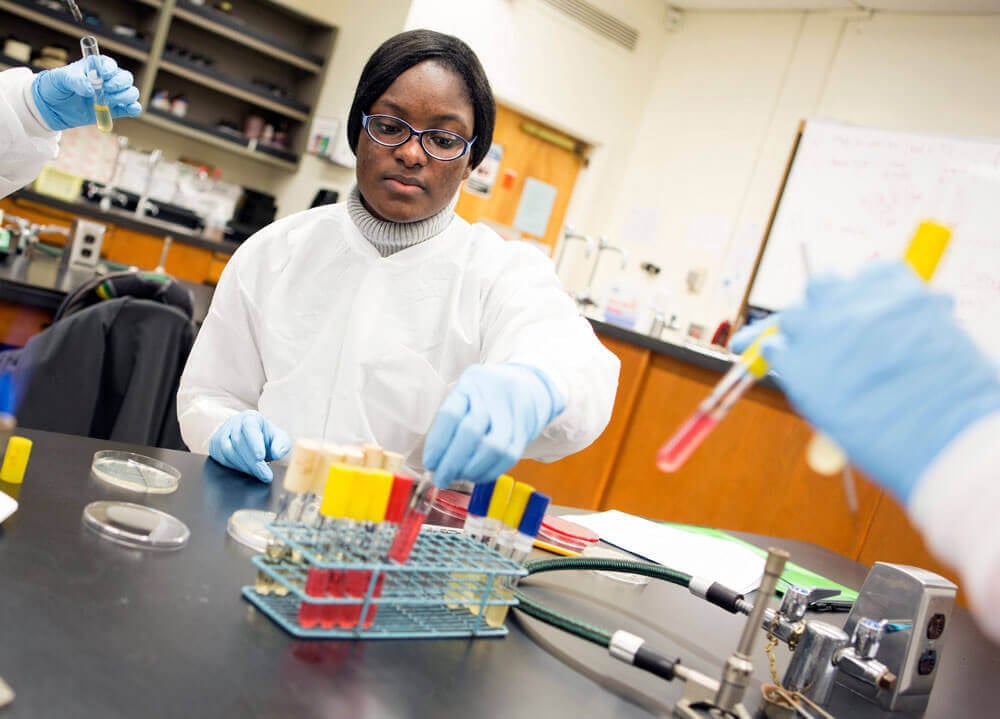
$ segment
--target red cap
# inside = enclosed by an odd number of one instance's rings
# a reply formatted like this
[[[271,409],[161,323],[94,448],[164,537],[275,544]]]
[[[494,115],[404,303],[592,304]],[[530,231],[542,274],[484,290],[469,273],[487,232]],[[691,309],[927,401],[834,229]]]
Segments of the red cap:
[[[402,474],[395,474],[392,487],[389,498],[385,515],[385,521],[394,523],[398,523],[402,520],[409,502],[410,496],[414,482],[413,478]]]

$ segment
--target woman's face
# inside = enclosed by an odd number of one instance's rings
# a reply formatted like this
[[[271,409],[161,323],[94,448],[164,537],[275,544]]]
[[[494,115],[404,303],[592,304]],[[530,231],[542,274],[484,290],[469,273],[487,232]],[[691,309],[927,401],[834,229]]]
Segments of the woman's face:
[[[428,156],[415,135],[401,146],[389,148],[374,142],[362,127],[357,148],[357,180],[361,195],[368,210],[379,219],[403,223],[419,221],[434,215],[448,205],[462,183],[470,174],[469,153],[453,161],[441,161]],[[367,114],[386,114],[402,119],[418,130],[433,129],[449,130],[471,140],[474,132],[474,111],[464,82],[459,74],[432,59],[413,66],[399,76],[368,110]]]

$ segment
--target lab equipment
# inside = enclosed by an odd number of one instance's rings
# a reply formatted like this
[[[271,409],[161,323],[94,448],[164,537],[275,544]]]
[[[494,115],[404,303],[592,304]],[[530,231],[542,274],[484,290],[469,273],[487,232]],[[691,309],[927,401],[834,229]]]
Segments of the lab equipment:
[[[604,252],[612,252],[620,254],[620,270],[626,269],[628,258],[626,252],[622,249],[611,244],[607,237],[602,235],[598,239],[596,257],[592,265],[590,274],[586,285],[582,291],[575,294],[574,298],[578,306],[585,310],[590,306],[598,304],[592,297],[594,279],[601,261],[601,257]]]
[[[539,368],[514,363],[492,365],[472,365],[465,369],[437,412],[426,438],[423,456],[423,465],[434,474],[434,479],[440,488],[459,478],[477,482],[492,480],[515,464],[521,457],[525,449],[565,407],[565,400],[552,380]],[[484,424],[478,420],[484,414],[488,421]]]
[[[467,507],[470,500],[470,495],[465,493],[453,490],[439,490],[426,521],[428,525],[453,529],[463,529],[467,518]]]
[[[73,18],[77,23],[82,24],[84,20],[83,16],[75,0],[63,0],[63,2],[71,14]]]
[[[100,131],[108,133],[113,129],[113,123],[110,108],[105,94],[100,51],[96,37],[87,35],[79,40],[84,59],[86,76],[93,90],[93,100],[96,123]]]
[[[389,559],[402,564],[406,562],[416,542],[423,524],[432,506],[438,491],[437,487],[433,480],[425,476],[417,484],[389,550]]]
[[[271,423],[260,413],[254,410],[247,410],[230,415],[216,430],[211,437],[209,444],[209,455],[221,464],[256,477],[262,481],[269,482],[273,479],[273,472],[266,462],[281,459],[291,448],[291,440],[284,431]]]
[[[581,241],[585,244],[584,251],[584,258],[589,259],[594,249],[594,241],[589,235],[577,233],[571,225],[568,224],[563,227],[562,238],[555,261],[555,271],[558,276],[564,258],[567,245],[571,242],[576,241]]]
[[[134,548],[161,550],[175,550],[184,546],[190,535],[188,527],[177,518],[165,512],[133,503],[113,501],[97,501],[89,504],[84,508],[82,519],[83,525],[103,538],[118,544]]]
[[[656,459],[657,467],[664,472],[676,471],[711,432],[737,401],[755,382],[767,373],[768,366],[760,353],[760,344],[764,338],[776,332],[777,328],[773,325],[758,336],[756,340],[743,352],[706,399],[702,401],[691,416],[659,450]]]
[[[314,549],[313,560],[307,568],[307,572],[300,595],[304,594],[298,607],[297,620],[301,626],[308,628],[317,626],[325,620],[332,626],[337,622],[337,606],[324,614],[324,606],[308,599],[314,597],[324,597],[329,590],[330,571],[319,564],[341,548],[331,540],[336,538],[332,531],[337,524],[345,520],[351,488],[356,473],[351,467],[334,465],[329,471],[319,510],[320,518],[317,526],[303,525],[300,530],[302,535],[310,538],[310,544]],[[270,567],[258,567],[272,577],[272,581],[278,583]],[[302,556],[300,546],[292,545],[293,551]],[[295,566],[300,566],[302,562],[296,562]]]
[[[837,666],[843,670],[836,678],[836,682],[885,710],[921,713],[926,709],[942,657],[957,588],[953,583],[934,573],[918,568],[904,565],[876,562],[866,579],[844,627],[861,656],[876,656],[897,678],[892,687],[878,687],[852,669],[853,665]],[[874,619],[877,623],[877,631],[871,626]]]
[[[269,543],[273,538],[269,528],[276,513],[260,510],[242,509],[234,512],[230,517],[227,523],[227,534],[237,542],[252,549],[260,554],[265,552]],[[272,587],[272,582],[269,576],[262,583],[258,575],[257,590],[270,591]]]
[[[354,552],[361,563],[370,564],[378,561],[381,556],[380,536],[379,525],[384,521],[393,482],[393,475],[383,470],[374,470],[369,473],[368,501],[362,515],[359,533]],[[345,596],[359,601],[363,598],[372,580],[372,569],[355,569],[347,572],[345,578]],[[362,620],[362,606],[359,602],[348,606],[342,616],[341,626],[347,628],[356,627]]]
[[[376,538],[378,550],[376,554],[377,559],[386,556],[395,535],[399,530],[400,524],[403,519],[413,489],[414,481],[411,477],[398,474],[394,476],[392,488],[388,502],[384,521]],[[369,606],[364,621],[364,628],[369,630],[374,622],[378,609],[377,603]],[[381,597],[386,574],[382,573],[378,575],[372,595],[375,600]]]
[[[546,515],[535,539],[534,546],[552,553],[573,556],[581,553],[600,540],[597,533],[569,520],[554,516]]]
[[[463,533],[477,541],[481,541],[485,533],[485,527],[487,520],[487,513],[498,481],[494,480],[490,482],[479,483],[475,486],[468,502],[465,521],[463,527]]]
[[[119,450],[102,450],[94,454],[91,467],[91,477],[129,491],[151,494],[168,494],[177,490],[181,476],[180,471],[168,463],[140,454]]]

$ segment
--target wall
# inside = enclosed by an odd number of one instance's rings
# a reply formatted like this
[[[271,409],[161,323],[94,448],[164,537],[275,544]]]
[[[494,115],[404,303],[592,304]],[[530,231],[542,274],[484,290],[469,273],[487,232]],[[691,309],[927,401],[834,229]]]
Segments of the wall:
[[[660,281],[667,284],[683,322],[696,321],[711,328],[735,311],[746,281],[733,268],[748,270],[777,192],[800,118],[815,117],[893,129],[987,136],[1000,134],[1000,96],[990,91],[1000,66],[1000,16],[885,15],[806,13],[735,13],[687,12],[679,28],[668,36],[633,150],[612,194],[605,227],[596,215],[592,225],[623,244],[636,259],[653,261],[665,268]],[[623,279],[639,287],[650,287],[634,263],[624,276],[609,259],[600,269],[595,285],[602,287]],[[687,295],[683,277],[693,265],[707,269],[707,284],[699,295]],[[570,284],[587,279],[578,269]],[[634,230],[652,228],[646,235]]]

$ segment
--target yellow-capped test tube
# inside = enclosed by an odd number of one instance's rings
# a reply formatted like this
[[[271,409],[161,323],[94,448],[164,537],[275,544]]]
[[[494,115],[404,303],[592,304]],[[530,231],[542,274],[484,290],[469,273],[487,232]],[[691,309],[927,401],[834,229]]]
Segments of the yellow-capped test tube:
[[[94,92],[94,105],[96,124],[100,131],[107,133],[111,132],[113,128],[112,115],[104,92],[100,52],[97,39],[93,36],[87,36],[81,38],[80,43],[86,70],[86,77]]]

